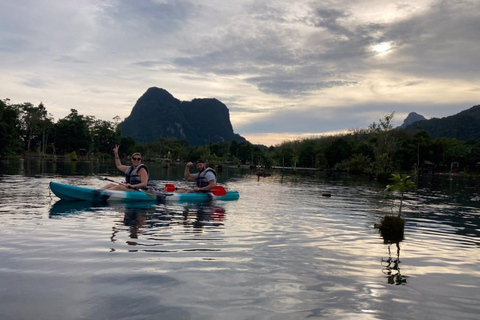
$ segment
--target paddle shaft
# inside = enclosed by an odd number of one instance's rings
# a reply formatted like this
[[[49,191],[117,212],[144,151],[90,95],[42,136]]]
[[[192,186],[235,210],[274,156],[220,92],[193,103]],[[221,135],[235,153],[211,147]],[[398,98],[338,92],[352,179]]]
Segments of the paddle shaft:
[[[122,185],[128,188],[133,189],[133,190],[142,192],[152,197],[156,197],[156,194],[149,192],[148,191],[137,188],[136,187],[128,186],[125,184],[108,178],[104,177],[100,179],[108,181],[121,185]]]
[[[108,181],[121,185],[122,185],[128,188],[136,190],[141,190],[137,188],[132,186],[127,186],[125,183],[119,182],[105,177],[100,179]]]

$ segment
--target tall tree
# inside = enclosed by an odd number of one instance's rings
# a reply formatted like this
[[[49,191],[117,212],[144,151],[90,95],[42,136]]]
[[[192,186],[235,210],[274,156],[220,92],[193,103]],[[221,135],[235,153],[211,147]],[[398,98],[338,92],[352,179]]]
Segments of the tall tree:
[[[46,143],[46,137],[53,127],[53,123],[52,116],[48,114],[48,113],[42,102],[36,107],[29,103],[25,103],[20,106],[22,125],[24,134],[23,134],[27,152],[30,152],[31,147],[33,141],[37,141],[39,145],[44,147]]]
[[[82,115],[78,114],[77,110],[71,108],[71,113],[64,118],[59,120],[56,125],[55,135],[56,147],[61,155],[75,151],[77,152],[89,150],[91,142],[91,136],[89,128],[90,127],[91,119]]]
[[[20,116],[20,111],[18,106],[9,104],[9,98],[4,100],[0,100],[0,157],[17,154],[22,151],[22,141],[20,138],[21,129]]]
[[[373,137],[371,141],[374,142],[374,152],[375,156],[374,171],[377,177],[385,178],[392,174],[394,167],[394,154],[398,148],[397,143],[397,139],[393,129],[392,122],[394,115],[394,111],[392,113],[385,115],[384,118],[379,120],[379,125],[374,122],[369,126],[370,133],[373,133]]]
[[[114,125],[114,123],[108,121],[100,120],[93,120],[93,124],[91,130],[93,143],[91,147],[91,152],[100,153],[106,153],[110,154],[111,153],[116,141],[116,135]]]

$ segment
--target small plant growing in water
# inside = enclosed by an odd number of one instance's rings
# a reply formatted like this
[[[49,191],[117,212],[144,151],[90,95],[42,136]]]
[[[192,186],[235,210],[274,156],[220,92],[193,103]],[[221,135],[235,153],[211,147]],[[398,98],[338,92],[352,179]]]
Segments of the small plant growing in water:
[[[381,235],[386,243],[393,243],[398,242],[403,240],[404,236],[404,228],[405,222],[401,216],[402,214],[402,209],[404,194],[407,190],[414,188],[416,186],[409,175],[404,174],[392,174],[392,178],[393,184],[386,187],[386,191],[391,192],[399,192],[400,204],[399,211],[397,216],[387,215],[384,217],[378,227],[380,231]]]
[[[416,187],[415,183],[411,180],[411,177],[405,174],[392,174],[392,178],[393,184],[386,187],[386,191],[390,191],[389,192],[393,191],[397,191],[400,195],[400,204],[399,208],[398,217],[401,217],[404,194],[407,190],[412,189]]]

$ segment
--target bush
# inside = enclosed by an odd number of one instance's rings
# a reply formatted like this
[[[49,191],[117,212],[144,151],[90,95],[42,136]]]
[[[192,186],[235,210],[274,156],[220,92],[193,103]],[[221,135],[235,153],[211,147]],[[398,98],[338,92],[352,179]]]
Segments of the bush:
[[[77,161],[78,159],[78,157],[75,151],[70,152],[72,153],[66,155],[66,159],[72,161]]]

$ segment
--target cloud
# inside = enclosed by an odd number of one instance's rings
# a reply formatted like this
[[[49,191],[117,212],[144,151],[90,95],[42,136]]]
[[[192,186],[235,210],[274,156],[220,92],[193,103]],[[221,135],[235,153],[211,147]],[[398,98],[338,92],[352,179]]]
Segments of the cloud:
[[[29,77],[23,81],[23,84],[28,87],[35,88],[42,88],[46,87],[47,83],[39,77]]]
[[[215,0],[195,1],[173,0],[152,0],[138,1],[114,0],[99,2],[93,0],[54,2],[39,0],[0,1],[0,98],[9,98],[17,102],[45,103],[46,108],[57,117],[64,117],[72,107],[85,114],[110,119],[117,115],[127,117],[135,102],[151,86],[163,87],[181,100],[206,97],[218,99],[227,105],[236,133],[269,136],[285,132],[298,135],[346,130],[366,126],[391,111],[396,111],[397,119],[414,111],[427,117],[451,115],[479,103],[479,76],[476,66],[480,64],[480,4],[475,0],[431,0],[392,2],[336,0],[323,1],[257,0],[233,1]]]
[[[383,34],[388,30],[388,26],[375,23],[359,24],[351,19],[352,15],[347,9],[343,10],[319,7],[308,7],[293,18],[288,10],[281,10],[264,4],[250,7],[251,15],[237,27],[228,27],[220,36],[204,38],[200,46],[197,42],[185,55],[174,60],[179,69],[187,68],[197,73],[227,75],[247,75],[245,81],[255,85],[259,91],[268,94],[276,94],[288,97],[294,97],[300,94],[315,93],[322,89],[357,84],[361,78],[358,73],[368,68],[365,59],[371,58],[370,48],[375,42],[384,41]],[[267,10],[262,14],[257,10]]]
[[[441,1],[419,15],[413,15],[389,26],[389,30],[385,33],[384,38],[394,43],[393,53],[383,67],[389,67],[412,76],[425,77],[445,77],[454,78],[477,77],[471,66],[480,63],[480,57],[476,53],[480,48],[480,33],[476,31],[480,29],[479,11],[480,7],[478,2],[470,1]]]
[[[245,123],[235,127],[236,131],[242,132],[248,135],[259,133],[265,134],[270,133],[280,134],[284,132],[295,133],[307,132],[309,135],[332,132],[346,132],[350,130],[362,128],[367,128],[371,123],[376,122],[394,111],[393,125],[396,126],[401,125],[409,113],[414,111],[424,116],[428,119],[434,117],[443,117],[455,114],[452,110],[458,109],[463,110],[472,107],[455,104],[442,103],[428,104],[391,103],[388,107],[381,103],[370,103],[365,105],[360,105],[348,106],[344,108],[322,107],[299,108],[292,106],[285,110],[279,110],[270,114],[264,114],[253,123]],[[296,109],[301,109],[301,112],[292,112]]]

